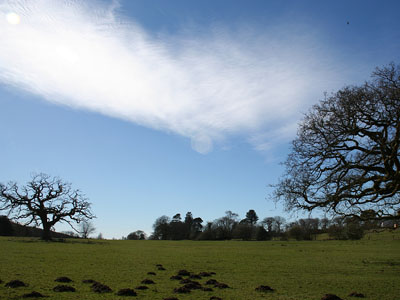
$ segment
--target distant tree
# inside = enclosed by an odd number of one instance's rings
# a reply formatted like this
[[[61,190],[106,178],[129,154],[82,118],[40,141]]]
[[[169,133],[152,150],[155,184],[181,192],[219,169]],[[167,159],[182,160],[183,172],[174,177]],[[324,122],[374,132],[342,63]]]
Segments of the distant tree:
[[[171,222],[181,222],[181,214],[180,213],[176,213],[178,214],[174,215]]]
[[[292,149],[285,163],[287,169],[275,189],[275,197],[284,202],[287,209],[304,209],[308,211],[319,209],[338,215],[379,220],[400,219],[397,213],[400,207],[400,65],[391,64],[373,72],[371,81],[359,86],[348,86],[321,101],[311,109],[300,124],[297,136],[292,145]],[[372,210],[376,213],[363,215],[363,212]]]
[[[24,186],[20,187],[14,182],[9,182],[7,185],[0,183],[0,210],[7,211],[10,218],[24,221],[25,225],[33,224],[37,226],[41,224],[43,231],[42,239],[46,240],[51,240],[51,228],[56,224],[60,222],[66,222],[74,229],[72,222],[79,223],[91,219],[95,217],[90,210],[91,205],[81,191],[72,189],[70,184],[56,177],[52,177],[45,174],[41,173],[32,176],[32,179]]]
[[[146,235],[143,230],[138,230],[129,234],[128,235],[126,239],[129,240],[144,240],[146,239]]]
[[[253,209],[250,209],[246,214],[246,219],[249,224],[254,225],[256,224],[259,218],[258,217],[256,213]]]
[[[8,216],[0,216],[0,236],[12,236],[14,232],[13,227],[11,221],[6,217]]]
[[[170,219],[169,217],[164,215],[158,218],[153,225],[153,230],[154,230],[151,238],[154,239],[159,239],[166,240],[170,238],[170,226],[169,228]]]
[[[275,219],[272,217],[267,217],[263,219],[261,223],[262,223],[262,225],[266,227],[267,232],[272,233],[274,224],[275,223]]]
[[[271,234],[262,226],[257,226],[256,231],[256,238],[258,241],[262,241],[269,240],[272,238]]]
[[[203,231],[199,234],[198,239],[201,240],[215,240],[216,238],[214,228],[213,229],[214,223],[212,222],[207,222],[207,223]]]
[[[241,221],[237,226],[236,225],[233,231],[233,237],[237,239],[247,240],[245,241],[251,240],[254,232],[254,226],[246,219],[244,219],[242,223]]]
[[[213,230],[215,231],[216,239],[223,240],[232,238],[232,233],[234,229],[234,228],[238,223],[238,214],[234,213],[231,211],[225,211],[225,216],[218,219],[214,221],[213,226]]]
[[[285,223],[286,222],[285,218],[284,218],[280,216],[275,216],[274,219],[275,230],[279,236],[280,232],[281,234],[282,227]]]
[[[99,233],[96,239],[100,240],[104,239],[102,233]]]
[[[364,230],[360,222],[357,218],[347,217],[335,217],[331,222],[331,224],[328,229],[329,237],[340,240],[346,240],[350,239],[354,240],[361,239],[364,235]]]
[[[79,225],[79,232],[81,237],[85,239],[90,238],[88,237],[96,231],[96,229],[92,222],[86,221],[82,221]]]

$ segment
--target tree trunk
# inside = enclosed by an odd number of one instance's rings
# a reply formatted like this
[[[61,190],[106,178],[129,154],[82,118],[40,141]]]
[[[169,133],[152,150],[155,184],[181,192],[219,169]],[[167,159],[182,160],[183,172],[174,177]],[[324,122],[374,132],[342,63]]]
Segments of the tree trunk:
[[[52,240],[51,239],[51,230],[50,232],[51,226],[47,223],[43,223],[43,228],[42,239],[46,241]]]

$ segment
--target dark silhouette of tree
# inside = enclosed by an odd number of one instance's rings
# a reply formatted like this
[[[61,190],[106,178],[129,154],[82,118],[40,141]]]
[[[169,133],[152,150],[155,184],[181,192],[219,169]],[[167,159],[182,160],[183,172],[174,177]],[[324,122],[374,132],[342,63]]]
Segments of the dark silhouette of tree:
[[[86,221],[82,221],[79,225],[79,232],[81,237],[85,239],[90,238],[88,237],[96,231],[96,229],[92,222]]]
[[[178,214],[174,215],[171,222],[181,222],[181,214],[180,213],[176,213]]]
[[[286,221],[285,218],[284,218],[280,216],[275,216],[274,219],[274,228],[275,226],[274,230],[277,234],[278,235],[280,234],[282,230],[282,226],[284,225]]]
[[[220,240],[231,239],[232,237],[232,233],[235,227],[238,223],[238,214],[234,213],[231,211],[225,211],[225,216],[218,219],[213,222],[213,229],[215,232],[216,239]]]
[[[257,222],[259,218],[258,217],[256,213],[253,209],[250,209],[246,214],[246,219],[248,223],[254,226]]]
[[[269,232],[262,226],[257,226],[256,231],[256,240],[260,241],[271,240],[272,236],[270,232]]]
[[[158,239],[165,240],[169,239],[170,235],[170,229],[169,227],[170,219],[169,217],[164,215],[156,219],[155,224],[154,222],[153,227],[154,231],[152,235],[152,239]]]
[[[262,223],[262,225],[266,227],[267,232],[272,233],[274,224],[275,223],[275,219],[272,217],[267,217],[263,219],[261,223]]]
[[[129,234],[128,235],[126,239],[129,240],[144,240],[146,239],[146,235],[143,230],[138,230]]]
[[[233,231],[233,236],[235,239],[239,239],[246,240],[246,241],[251,240],[254,232],[254,227],[247,219],[243,219],[238,225],[236,225]]]
[[[25,225],[33,224],[37,226],[41,224],[43,229],[42,239],[46,240],[51,240],[51,228],[56,224],[60,222],[66,222],[74,229],[72,222],[79,223],[91,219],[95,217],[90,210],[91,205],[81,191],[72,189],[71,184],[63,181],[58,178],[41,173],[32,176],[32,179],[24,186],[20,187],[14,182],[7,183],[7,185],[0,183],[0,210],[8,211],[8,216],[12,219],[16,219],[24,221]]]
[[[400,66],[391,65],[377,69],[372,75],[372,80],[361,86],[349,86],[340,90],[313,107],[300,124],[297,137],[292,144],[292,149],[285,163],[286,171],[276,186],[275,193],[276,198],[283,201],[288,209],[304,209],[310,211],[319,208],[337,215],[378,219],[400,219],[397,213],[400,207],[400,162],[399,158],[400,134]],[[361,214],[372,209],[376,214]]]

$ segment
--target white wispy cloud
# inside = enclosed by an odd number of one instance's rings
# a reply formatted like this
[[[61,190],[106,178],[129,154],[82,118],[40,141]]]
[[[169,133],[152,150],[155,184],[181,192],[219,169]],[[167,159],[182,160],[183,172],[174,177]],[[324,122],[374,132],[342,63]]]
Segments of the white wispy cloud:
[[[294,30],[289,26],[285,28],[277,27],[263,31],[250,29],[234,32],[225,28],[211,28],[200,34],[191,34],[190,28],[175,36],[149,34],[144,28],[116,13],[112,2],[108,7],[99,2],[85,1],[26,0],[22,1],[0,1],[0,81],[39,95],[49,101],[79,109],[86,109],[133,122],[143,126],[174,133],[190,138],[193,149],[201,153],[208,153],[215,143],[233,136],[240,136],[248,140],[259,150],[267,149],[275,136],[291,126],[305,104],[316,102],[309,95],[321,94],[334,78],[334,73],[315,35]]]

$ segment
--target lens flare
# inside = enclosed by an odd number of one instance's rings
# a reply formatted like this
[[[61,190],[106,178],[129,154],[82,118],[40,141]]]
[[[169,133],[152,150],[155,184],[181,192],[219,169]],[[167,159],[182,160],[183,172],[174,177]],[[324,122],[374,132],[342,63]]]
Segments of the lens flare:
[[[19,24],[21,20],[19,15],[13,12],[6,14],[6,18],[7,22],[13,25],[17,25]]]

